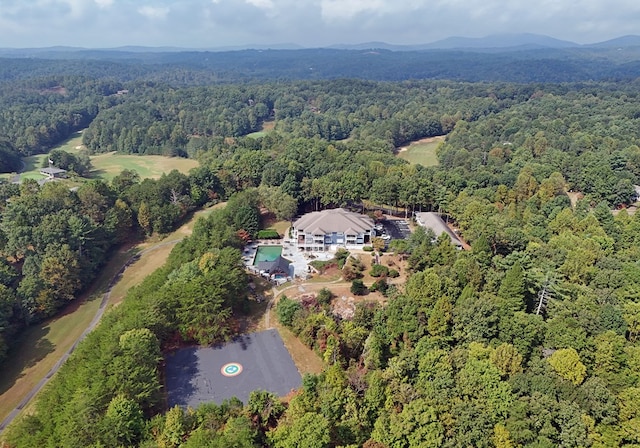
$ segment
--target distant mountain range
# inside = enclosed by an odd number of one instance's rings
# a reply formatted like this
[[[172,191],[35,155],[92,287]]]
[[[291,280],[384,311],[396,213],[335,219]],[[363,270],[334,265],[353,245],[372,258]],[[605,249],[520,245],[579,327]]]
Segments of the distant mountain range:
[[[380,42],[373,42],[350,45],[335,45],[330,48],[339,49],[384,49],[394,51],[445,50],[517,50],[579,48],[598,48],[631,47],[640,46],[640,35],[628,35],[605,41],[591,44],[580,44],[573,42],[554,38],[549,36],[527,33],[520,34],[501,34],[491,35],[479,38],[459,37],[451,37],[426,44],[408,45],[397,45]]]
[[[174,83],[193,82],[192,76],[204,83],[242,80],[355,78],[394,81],[413,79],[445,79],[466,81],[549,82],[574,82],[594,80],[640,80],[640,36],[625,36],[603,42],[584,45],[534,34],[496,35],[479,38],[454,37],[423,45],[395,45],[377,42],[319,48],[304,48],[291,44],[203,49],[168,47],[149,47],[129,46],[106,49],[90,49],[75,47],[61,47],[18,49],[0,49],[0,81],[58,74],[87,74],[98,77],[114,77],[125,80],[138,79],[145,76],[155,80],[162,79]],[[187,70],[189,80],[183,79]]]
[[[337,44],[323,48],[347,50],[361,50],[382,49],[392,51],[452,50],[477,51],[481,52],[492,51],[508,51],[546,49],[592,48],[619,48],[640,47],[640,35],[628,35],[601,42],[589,44],[580,44],[543,35],[528,33],[520,34],[496,34],[479,38],[461,37],[450,37],[430,43],[409,45],[393,44],[382,42],[369,42],[357,44]],[[57,53],[67,54],[99,51],[111,53],[168,53],[202,51],[238,51],[250,49],[259,50],[301,50],[310,48],[290,43],[231,46],[206,48],[156,47],[134,46],[126,46],[114,48],[90,48],[60,46],[39,48],[0,48],[0,56],[19,57],[47,57]]]

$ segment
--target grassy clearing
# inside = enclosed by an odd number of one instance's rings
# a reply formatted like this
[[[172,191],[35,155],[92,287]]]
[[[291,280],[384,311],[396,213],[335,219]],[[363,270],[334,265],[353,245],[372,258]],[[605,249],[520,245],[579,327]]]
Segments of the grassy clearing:
[[[52,149],[61,150],[73,154],[78,154],[81,149],[85,148],[82,143],[82,131],[75,132],[70,138]]]
[[[269,225],[271,226],[269,227],[274,229],[281,235],[287,236],[286,233],[289,228],[291,224],[289,221],[279,221]]]
[[[143,156],[113,153],[102,154],[90,157],[93,168],[90,174],[92,178],[100,178],[109,181],[126,169],[138,172],[141,178],[149,178],[156,179],[161,177],[163,173],[168,173],[175,169],[183,173],[186,173],[193,168],[200,166],[198,161],[191,159],[177,158],[154,155],[147,155]]]
[[[285,346],[289,352],[298,370],[302,374],[309,373],[316,374],[321,373],[325,366],[320,357],[312,350],[307,347],[289,330],[278,322],[276,317],[272,316],[272,326],[277,329],[281,336]]]
[[[142,255],[139,260],[125,269],[120,280],[116,283],[112,289],[109,301],[110,305],[116,305],[122,302],[129,289],[140,284],[144,278],[152,273],[157,269],[163,266],[175,244],[170,244],[158,248]]]
[[[258,138],[262,137],[266,135],[274,129],[275,125],[275,121],[267,121],[263,123],[260,131],[252,132],[254,133],[247,134],[247,137]]]
[[[444,136],[434,137],[419,140],[399,149],[397,156],[414,164],[420,164],[424,166],[435,166],[439,164],[436,154],[436,150],[445,137]]]
[[[93,168],[90,174],[90,178],[97,178],[109,181],[123,170],[127,169],[136,171],[142,179],[147,178],[157,179],[161,177],[163,173],[168,173],[174,169],[186,174],[191,169],[200,165],[196,160],[155,155],[148,155],[144,156],[113,153],[95,155],[90,157]],[[46,162],[48,155],[43,154],[22,158],[25,165],[21,178],[26,178],[39,180],[45,177],[38,172]],[[82,132],[77,132],[71,138],[50,150],[62,150],[72,154],[78,154],[82,148]],[[0,179],[8,180],[14,176],[10,174],[1,174]]]

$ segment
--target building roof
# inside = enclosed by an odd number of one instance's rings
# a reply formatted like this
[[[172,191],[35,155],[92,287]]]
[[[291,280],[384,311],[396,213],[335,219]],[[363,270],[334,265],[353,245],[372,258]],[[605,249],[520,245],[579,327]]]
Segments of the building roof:
[[[272,274],[277,272],[281,272],[289,275],[289,265],[291,262],[280,255],[278,258],[272,261],[264,261],[258,262],[255,266],[258,270],[267,272]]]
[[[445,232],[450,237],[453,244],[457,246],[462,246],[461,242],[449,227],[444,222],[439,214],[434,212],[417,212],[415,215],[417,223],[423,227],[431,229],[438,236]]]
[[[368,216],[351,212],[342,208],[332,209],[317,212],[312,212],[304,215],[293,223],[294,228],[316,235],[327,234],[334,232],[339,232],[351,235],[363,233],[372,229],[374,225],[374,221]]]
[[[66,170],[54,167],[48,167],[46,168],[41,168],[40,171],[41,174],[52,175],[61,174],[66,172]]]

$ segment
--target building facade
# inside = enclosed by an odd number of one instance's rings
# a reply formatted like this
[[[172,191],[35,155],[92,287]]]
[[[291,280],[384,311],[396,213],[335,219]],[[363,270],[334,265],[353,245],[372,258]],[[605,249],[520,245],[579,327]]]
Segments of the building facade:
[[[339,208],[305,214],[293,223],[292,234],[294,243],[299,250],[308,251],[335,251],[338,247],[360,249],[366,245],[370,245],[374,230],[374,221],[368,216],[352,212]]]

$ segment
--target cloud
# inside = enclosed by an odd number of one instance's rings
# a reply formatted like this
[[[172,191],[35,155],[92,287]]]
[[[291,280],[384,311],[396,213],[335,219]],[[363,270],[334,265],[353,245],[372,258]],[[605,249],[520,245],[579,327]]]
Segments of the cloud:
[[[138,13],[152,20],[156,20],[165,19],[169,13],[170,10],[169,7],[142,6],[137,9]]]
[[[114,2],[114,0],[94,0],[97,5],[101,8],[107,8],[112,6]]]
[[[253,5],[254,6],[260,9],[266,10],[270,10],[274,8],[274,3],[270,0],[245,0],[247,4]]]
[[[0,46],[17,46],[82,45],[100,47],[127,45],[210,47],[259,43],[264,44],[289,42],[309,46],[321,46],[339,43],[360,43],[374,40],[400,44],[425,43],[451,36],[481,37],[491,34],[529,32],[582,42],[594,42],[625,34],[637,34],[640,21],[640,2],[633,0],[539,0],[533,8],[529,0],[0,0]]]

